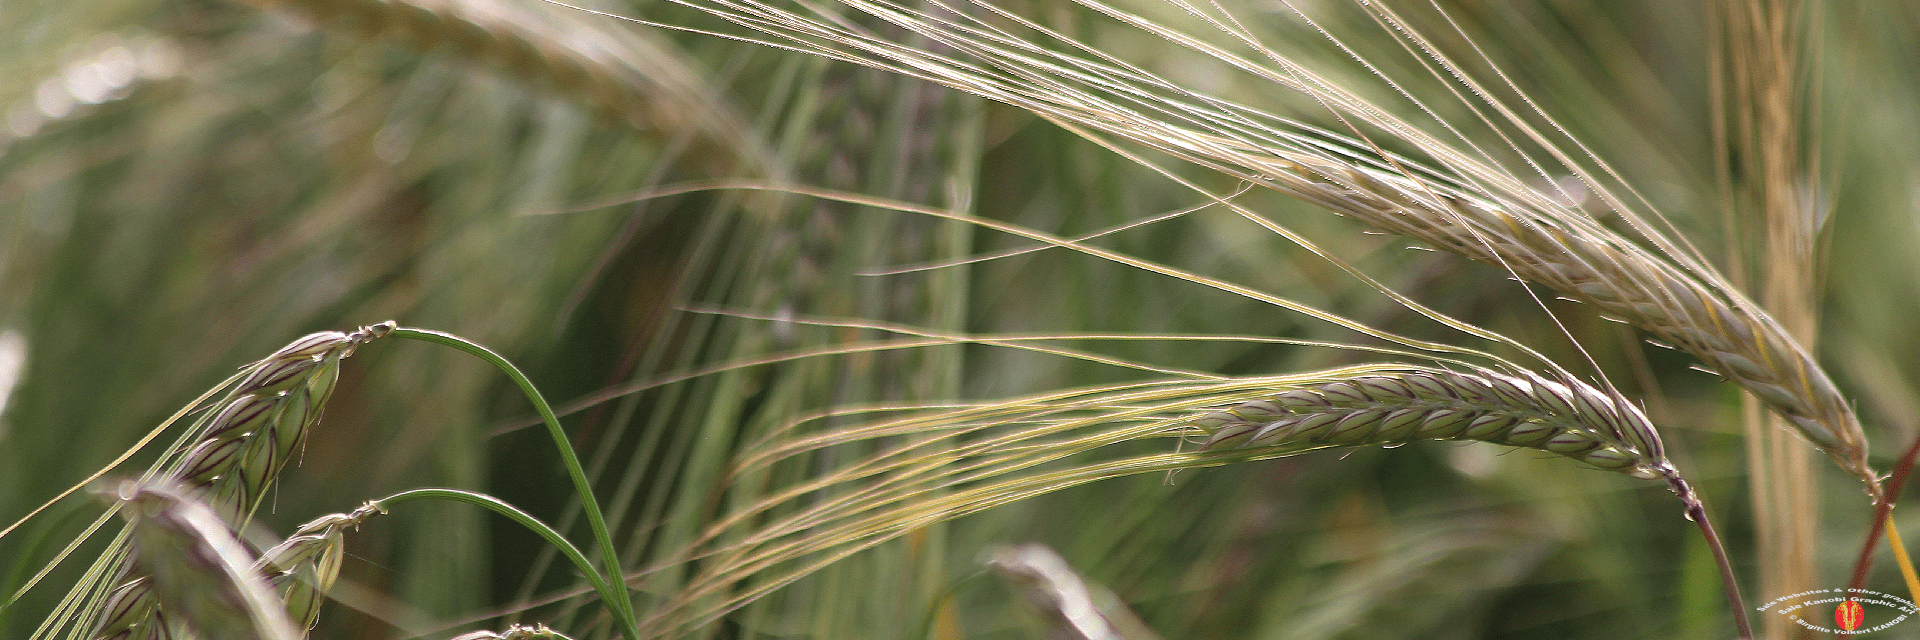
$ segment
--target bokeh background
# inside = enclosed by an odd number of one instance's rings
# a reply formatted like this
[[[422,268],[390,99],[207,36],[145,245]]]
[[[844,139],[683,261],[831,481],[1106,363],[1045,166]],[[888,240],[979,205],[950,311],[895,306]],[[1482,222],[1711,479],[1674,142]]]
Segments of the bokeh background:
[[[813,186],[943,207],[1070,237],[1206,203],[1204,197],[1028,113],[912,79],[758,45],[644,26],[531,0],[256,5],[216,0],[16,1],[0,5],[0,515],[8,523],[106,464],[173,411],[239,367],[303,333],[387,321],[457,333],[507,354],[557,403],[737,361],[892,337],[878,330],[807,323],[806,318],[887,322],[954,334],[1204,334],[1363,342],[1353,333],[1216,290],[1057,249],[908,274],[880,272],[1029,246],[1024,240],[962,223],[775,192],[706,190],[607,205],[648,189],[699,181],[758,180]],[[1527,451],[1429,441],[1102,482],[940,524],[840,562],[699,632],[721,638],[1044,638],[1047,624],[981,562],[996,543],[1045,542],[1167,638],[1728,638],[1730,622],[1706,551],[1665,488]],[[1858,404],[1883,470],[1920,425],[1916,185],[1920,183],[1920,8],[1904,1],[1804,6],[1809,140],[1819,159],[1803,186],[1811,210],[1828,219],[1820,299],[1822,360]],[[1458,33],[1427,5],[1408,10],[1449,52],[1481,52],[1737,279],[1763,276],[1756,225],[1728,214],[1717,154],[1712,2],[1442,2]],[[630,566],[652,566],[716,516],[730,455],[795,416],[833,406],[987,398],[1141,378],[1139,371],[979,344],[791,360],[697,377],[585,407],[565,420],[594,473]],[[524,427],[531,408],[498,373],[463,355],[417,343],[373,342],[348,361],[325,420],[262,511],[273,532],[412,487],[453,486],[494,494],[551,523],[573,522],[572,494],[544,433]],[[575,583],[530,534],[469,506],[417,506],[363,525],[315,638],[450,637]],[[1649,406],[1682,466],[1716,509],[1744,577],[1756,567],[1739,392],[1587,307],[1546,302],[1606,376]],[[1102,238],[1100,246],[1300,300],[1392,331],[1472,345],[1232,213],[1209,209]],[[1421,302],[1514,337],[1585,373],[1582,355],[1504,272],[1390,238],[1272,193],[1239,198]],[[1011,0],[1000,5],[1195,88],[1311,122],[1332,122],[1311,103],[1067,2]],[[1357,352],[1232,341],[1062,339],[1056,344],[1156,365],[1229,374],[1280,373],[1368,360]],[[1229,7],[1287,55],[1393,103],[1388,89],[1278,2]],[[64,501],[0,541],[0,596],[10,597],[102,508],[82,497]],[[1841,584],[1869,517],[1857,483],[1816,464],[1821,577]],[[1388,32],[1343,2],[1293,3],[1417,92],[1438,90]],[[70,566],[0,610],[0,637],[28,637],[72,579]],[[593,8],[665,24],[745,33],[686,6],[613,0]],[[571,601],[534,607],[521,617],[590,638],[609,634]],[[1231,193],[1234,180],[1158,158],[1204,186]],[[1143,2],[1131,8],[1175,21],[1178,8]],[[642,611],[670,585],[640,582]],[[1884,561],[1873,587],[1901,591]],[[821,466],[860,455],[855,448],[822,455]]]

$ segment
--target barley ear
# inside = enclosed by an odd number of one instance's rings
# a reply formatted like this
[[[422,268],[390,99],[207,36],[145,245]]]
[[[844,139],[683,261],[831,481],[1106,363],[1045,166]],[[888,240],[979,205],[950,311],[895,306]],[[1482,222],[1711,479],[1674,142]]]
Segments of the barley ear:
[[[1437,369],[1411,368],[1301,386],[1196,417],[1190,424],[1206,433],[1205,449],[1265,447],[1292,450],[1375,444],[1388,445],[1419,439],[1474,440],[1540,450],[1568,457],[1593,467],[1649,479],[1675,477],[1658,434],[1642,412],[1629,401],[1566,376],[1550,377],[1526,371],[1510,374],[1480,368],[1465,373]]]
[[[391,321],[348,332],[329,331],[305,335],[251,366],[251,371],[213,412],[214,416],[202,429],[199,441],[174,465],[169,476],[188,487],[203,491],[212,505],[233,522],[244,522],[269,484],[296,454],[311,428],[316,425],[336,383],[341,361],[363,343],[389,334],[397,325]]]
[[[1188,423],[1208,434],[1203,449],[1268,448],[1284,454],[1321,448],[1370,444],[1389,445],[1417,439],[1474,440],[1540,450],[1568,457],[1590,466],[1643,478],[1664,480],[1685,506],[1686,517],[1698,526],[1722,574],[1723,587],[1742,638],[1752,638],[1746,607],[1719,535],[1711,524],[1704,503],[1666,458],[1658,433],[1637,406],[1615,393],[1605,392],[1564,374],[1548,376],[1526,371],[1507,373],[1483,369],[1459,372],[1411,367],[1404,371],[1385,370],[1355,377],[1335,378],[1286,390],[1197,417]]]
[[[349,528],[355,528],[366,519],[385,512],[369,503],[349,513],[323,516],[300,527],[284,541],[263,553],[254,566],[255,573],[265,577],[269,585],[285,603],[288,616],[303,636],[315,625],[326,593],[337,578],[340,566],[345,554],[344,533]]]

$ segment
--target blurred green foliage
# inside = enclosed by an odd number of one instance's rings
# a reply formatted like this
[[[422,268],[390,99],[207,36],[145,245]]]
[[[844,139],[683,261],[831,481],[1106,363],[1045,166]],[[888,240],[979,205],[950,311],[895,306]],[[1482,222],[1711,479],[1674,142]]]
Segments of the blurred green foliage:
[[[960,267],[876,277],[865,273],[1025,246],[1023,241],[963,224],[785,194],[705,191],[576,211],[582,205],[678,182],[735,178],[779,180],[950,208],[1070,236],[1205,203],[1199,196],[1026,113],[886,73],[717,38],[655,30],[528,1],[513,10],[657,58],[606,62],[654,103],[623,116],[560,83],[482,61],[457,44],[421,48],[392,33],[220,0],[0,4],[0,375],[0,518],[9,522],[101,467],[189,398],[300,333],[388,320],[461,334],[514,358],[555,401],[770,354],[887,338],[879,331],[794,323],[791,318],[856,318],[951,332],[1216,334],[1357,341],[1357,336],[1205,287],[1054,249]],[[1118,595],[1163,636],[1182,638],[1724,638],[1729,627],[1710,563],[1663,487],[1484,445],[1418,443],[1096,483],[939,525],[842,561],[705,629],[713,637],[1021,638],[1044,635],[1007,586],[982,573],[981,555],[995,543],[1041,540]],[[634,568],[657,566],[724,510],[772,487],[727,485],[730,455],[801,414],[842,405],[982,398],[1138,378],[1138,371],[975,344],[800,359],[699,377],[587,407],[567,418]],[[1829,6],[1818,25],[1824,203],[1832,215],[1822,353],[1862,408],[1880,467],[1914,436],[1920,304],[1915,213],[1920,9],[1899,1]],[[1447,50],[1468,56],[1468,40],[1712,256],[1749,239],[1723,230],[1714,180],[1703,9],[1688,3],[1448,3],[1461,33],[1422,13]],[[522,400],[483,364],[420,344],[374,343],[348,362],[325,421],[268,502],[262,525],[273,531],[411,487],[449,486],[493,493],[551,523],[572,523],[571,491]],[[488,616],[576,585],[530,535],[467,507],[400,511],[351,533],[345,578],[316,638],[440,637],[507,623]],[[1649,404],[1682,465],[1720,514],[1743,570],[1751,567],[1736,391],[1576,304],[1547,303],[1607,376]],[[1099,240],[1115,250],[1281,294],[1407,335],[1459,339],[1228,212],[1207,210]],[[1580,356],[1503,272],[1425,251],[1268,193],[1240,198],[1436,309],[1511,335],[1574,367]],[[1162,42],[1061,2],[1006,2],[1005,6],[1219,96],[1326,117],[1277,87],[1221,79]],[[1232,342],[1063,340],[1066,345],[1145,363],[1230,374],[1284,372],[1360,360],[1354,352]],[[99,509],[70,499],[0,541],[0,593],[11,594]],[[1868,519],[1855,485],[1825,467],[1820,567],[1838,585]],[[1393,96],[1281,7],[1237,6],[1262,34],[1391,102]],[[1348,44],[1390,54],[1398,42],[1340,3],[1301,3]],[[71,566],[0,612],[0,637],[27,637],[71,578]],[[594,609],[569,600],[523,613],[581,638],[611,634]],[[660,2],[600,6],[612,13],[708,29],[713,19]],[[636,582],[643,614],[689,577],[667,568]],[[821,469],[863,453],[853,446],[820,455]],[[1181,167],[1209,186],[1231,192],[1232,180]],[[770,321],[700,312],[708,308],[789,318]]]

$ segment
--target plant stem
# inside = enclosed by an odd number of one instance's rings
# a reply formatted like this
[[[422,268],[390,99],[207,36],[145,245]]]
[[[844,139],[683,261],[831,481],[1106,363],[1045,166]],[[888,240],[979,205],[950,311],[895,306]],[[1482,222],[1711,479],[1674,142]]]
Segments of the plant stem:
[[[1852,577],[1849,583],[1850,590],[1864,588],[1879,540],[1887,525],[1891,523],[1891,511],[1915,465],[1916,458],[1920,456],[1920,437],[1917,437],[1894,466],[1885,490],[1876,496],[1874,514],[1868,536],[1862,548]],[[1920,597],[1920,594],[1910,593],[1910,597]]]
[[[546,540],[576,565],[603,599],[609,601],[625,597],[624,590],[616,592],[612,584],[594,568],[590,560],[558,532],[537,519],[506,502],[485,494],[455,489],[423,488],[406,491],[375,501],[373,505],[384,513],[396,504],[422,499],[436,499],[456,501],[485,507],[524,526]],[[622,632],[631,640],[638,640],[638,631],[632,617],[622,617]]]
[[[1710,521],[1703,502],[1687,483],[1675,473],[1666,475],[1671,489],[1684,503],[1686,517],[1698,526],[1718,566],[1726,594],[1733,612],[1735,625],[1741,640],[1752,640],[1753,634],[1746,606],[1730,561],[1721,540]]]
[[[630,640],[638,640],[638,633],[627,585],[611,539],[611,534],[577,455],[549,404],[525,375],[506,359],[485,347],[454,335],[438,331],[401,327],[390,333],[395,337],[419,340],[456,348],[474,355],[493,364],[517,384],[545,423],[572,481],[596,541],[604,566],[603,579],[610,583],[602,596]]]
[[[1909,590],[1909,598],[1920,597],[1920,573],[1917,573],[1906,550],[1898,529],[1893,520],[1890,516],[1884,520],[1887,530],[1887,539]]]

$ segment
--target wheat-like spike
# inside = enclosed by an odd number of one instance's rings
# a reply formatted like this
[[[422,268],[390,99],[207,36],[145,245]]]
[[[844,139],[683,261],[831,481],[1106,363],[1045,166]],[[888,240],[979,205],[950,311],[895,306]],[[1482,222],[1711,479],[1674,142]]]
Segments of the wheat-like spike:
[[[391,321],[349,332],[320,332],[299,338],[273,354],[251,365],[252,371],[215,410],[214,416],[205,426],[198,441],[168,475],[188,487],[204,491],[211,503],[232,521],[243,522],[257,499],[298,449],[310,429],[319,421],[322,409],[336,383],[341,359],[350,355],[358,345],[390,333],[397,325]]]
[[[316,624],[320,607],[337,576],[345,555],[344,536],[347,527],[357,528],[360,523],[385,511],[371,502],[349,513],[327,515],[303,525],[281,543],[263,553],[254,566],[256,573],[264,576],[286,605],[289,617],[303,636]]]
[[[1466,373],[1428,369],[1414,369],[1331,381],[1293,389],[1200,416],[1189,423],[1208,433],[1204,448],[1269,447],[1292,449],[1396,443],[1424,439],[1467,439],[1537,449],[1566,456],[1595,467],[1650,479],[1675,477],[1657,432],[1639,409],[1625,399],[1568,377],[1550,378],[1527,371],[1514,376],[1485,369]]]
[[[280,602],[253,568],[253,559],[217,513],[187,488],[165,480],[147,483],[127,482],[102,496],[120,504],[133,529],[133,552],[130,557],[135,571],[145,576],[152,604],[195,636],[216,639],[295,640],[299,637]],[[114,632],[119,637],[134,637],[136,626],[143,637],[176,637],[181,634],[166,630],[170,620],[156,617],[143,624],[128,625]]]

